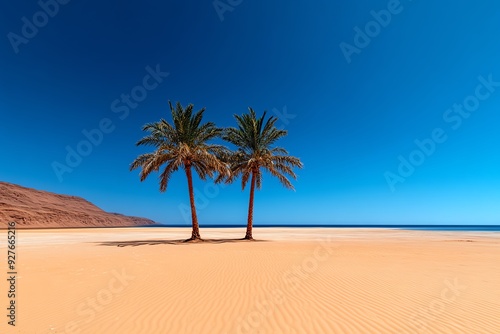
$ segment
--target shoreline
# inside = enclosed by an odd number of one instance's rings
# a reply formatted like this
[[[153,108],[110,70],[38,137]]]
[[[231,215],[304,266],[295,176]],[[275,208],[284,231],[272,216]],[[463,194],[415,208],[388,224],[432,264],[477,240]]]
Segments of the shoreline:
[[[314,228],[337,229],[387,229],[410,230],[435,231],[478,232],[500,232],[500,225],[414,225],[390,225],[382,224],[364,225],[366,224],[354,225],[341,224],[323,225],[319,224],[285,225],[274,224],[264,225],[254,224],[253,228],[268,228],[301,229]],[[61,227],[53,226],[45,227],[41,226],[31,227],[26,227],[16,224],[16,228],[20,230],[63,230],[86,229],[91,229],[144,228],[191,228],[190,225],[175,224],[171,225],[163,224],[120,226],[77,226]],[[246,224],[240,225],[222,224],[220,225],[200,225],[200,229],[209,229],[246,228]],[[0,231],[9,229],[1,226]]]

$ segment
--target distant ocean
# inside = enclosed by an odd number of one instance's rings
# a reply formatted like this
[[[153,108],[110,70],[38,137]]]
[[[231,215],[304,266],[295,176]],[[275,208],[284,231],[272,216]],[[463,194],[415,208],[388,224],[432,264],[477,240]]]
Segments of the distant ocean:
[[[308,224],[282,225],[263,225],[255,224],[254,227],[265,228],[281,227],[285,228],[361,228],[386,228],[395,229],[418,230],[441,231],[477,231],[500,232],[500,225],[342,225]],[[218,224],[214,225],[200,225],[200,228],[245,228],[247,225],[229,225]],[[192,225],[184,224],[159,224],[155,225],[147,225],[143,227],[189,227]]]

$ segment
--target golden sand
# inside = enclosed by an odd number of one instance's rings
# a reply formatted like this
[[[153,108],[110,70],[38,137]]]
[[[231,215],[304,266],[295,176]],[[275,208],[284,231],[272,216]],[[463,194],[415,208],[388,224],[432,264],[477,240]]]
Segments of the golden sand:
[[[112,229],[28,230],[18,231],[16,327],[7,326],[8,317],[2,315],[0,333],[134,333],[457,333],[500,333],[500,236],[494,233],[410,231],[379,229],[255,228],[254,235],[259,242],[234,241],[245,233],[243,229],[201,229],[202,237],[217,240],[198,244],[186,244],[175,241],[190,236],[190,230],[179,228],[116,228]],[[7,308],[7,281],[3,278],[0,285],[1,309]],[[0,231],[1,247],[2,260],[6,258],[6,232]]]

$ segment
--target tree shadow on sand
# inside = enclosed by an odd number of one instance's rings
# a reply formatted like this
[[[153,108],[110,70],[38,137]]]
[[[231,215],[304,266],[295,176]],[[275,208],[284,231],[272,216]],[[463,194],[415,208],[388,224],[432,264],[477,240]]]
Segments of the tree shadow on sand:
[[[166,240],[161,239],[155,240],[146,240],[124,241],[116,241],[102,242],[97,245],[104,246],[108,246],[125,247],[130,246],[134,247],[136,246],[159,245],[163,245],[167,244],[172,245],[200,244],[220,244],[224,243],[245,242],[265,242],[265,240],[256,240],[254,239],[250,240],[242,238],[240,239],[208,239],[194,240],[188,239]]]

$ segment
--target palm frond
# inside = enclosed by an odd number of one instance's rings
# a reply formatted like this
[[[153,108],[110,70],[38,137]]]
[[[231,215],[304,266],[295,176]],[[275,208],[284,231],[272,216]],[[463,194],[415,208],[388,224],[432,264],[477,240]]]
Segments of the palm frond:
[[[244,189],[253,172],[256,176],[256,185],[259,190],[262,185],[262,168],[268,170],[270,174],[278,178],[283,185],[288,188],[293,189],[293,186],[286,176],[287,175],[295,179],[297,177],[292,168],[302,168],[303,166],[299,158],[289,156],[287,150],[280,147],[274,147],[275,142],[287,135],[287,131],[278,129],[275,124],[278,120],[278,117],[271,116],[266,119],[266,111],[259,119],[253,109],[249,107],[249,112],[242,115],[235,115],[237,127],[231,127],[226,129],[223,133],[222,138],[237,147],[237,151],[232,153],[226,160],[230,166],[231,170],[231,176],[224,180],[227,183],[232,182],[241,175],[242,179],[242,186]],[[218,177],[217,181],[222,181]]]
[[[201,179],[212,177],[216,174],[222,175],[226,179],[230,173],[229,164],[230,151],[225,146],[208,143],[212,140],[222,136],[223,131],[211,122],[202,123],[205,107],[194,113],[194,106],[190,104],[184,108],[179,101],[175,105],[168,101],[172,119],[172,124],[163,119],[159,121],[145,124],[142,129],[149,133],[137,142],[137,146],[152,146],[156,148],[153,152],[140,155],[131,163],[130,170],[141,168],[140,180],[144,181],[152,172],[160,170],[161,166],[166,165],[159,177],[160,185],[160,191],[165,191],[172,173],[183,167],[192,167]]]

